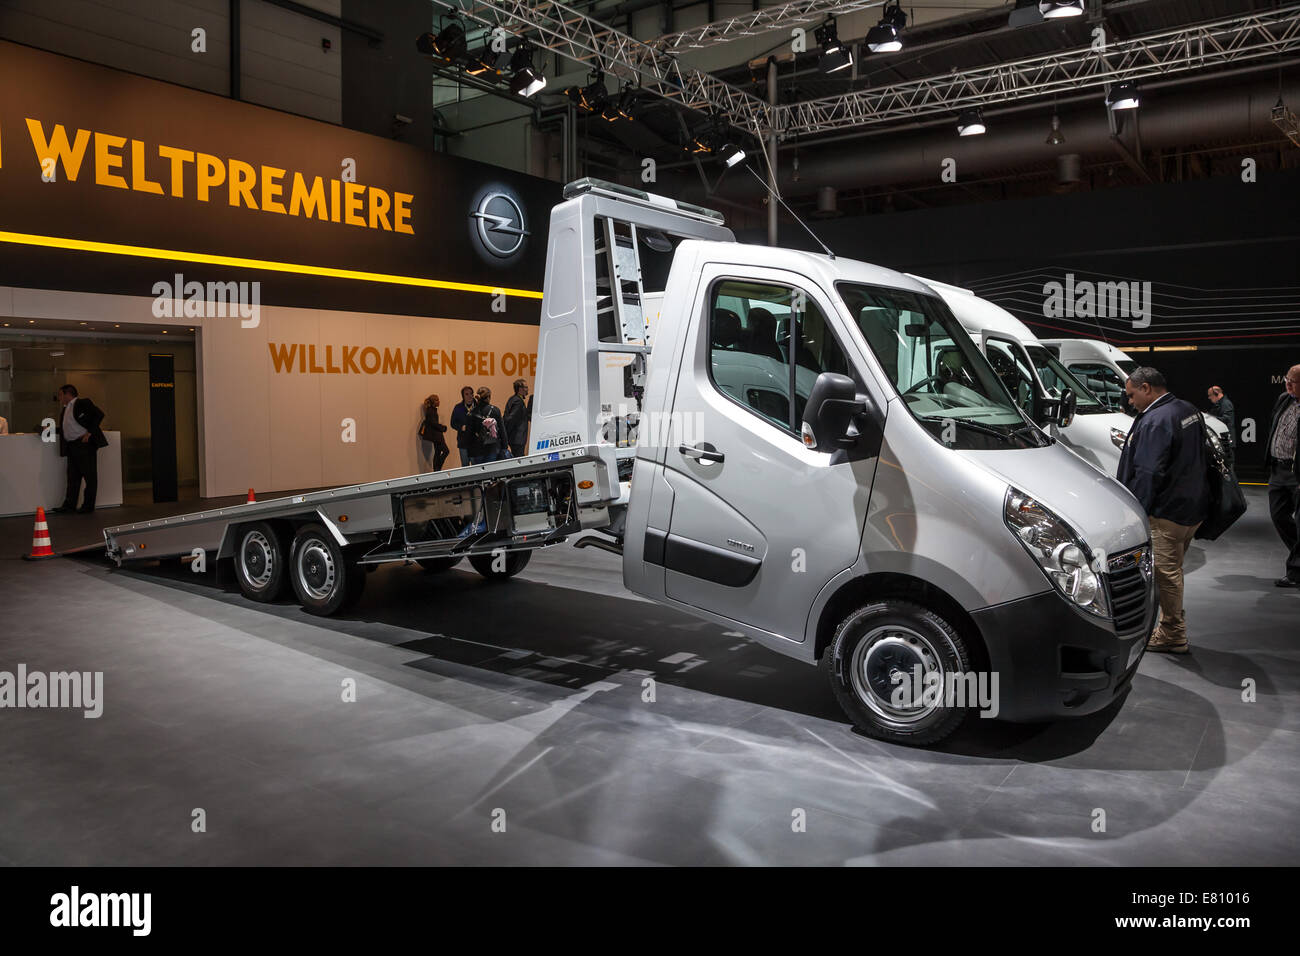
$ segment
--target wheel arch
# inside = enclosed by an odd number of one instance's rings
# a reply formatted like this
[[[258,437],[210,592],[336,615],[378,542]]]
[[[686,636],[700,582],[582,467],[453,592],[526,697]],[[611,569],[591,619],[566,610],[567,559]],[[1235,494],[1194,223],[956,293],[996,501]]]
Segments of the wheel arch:
[[[825,604],[818,620],[815,635],[814,660],[820,660],[830,643],[839,624],[854,608],[871,601],[891,598],[912,601],[941,615],[959,632],[973,657],[972,663],[977,670],[988,670],[989,654],[982,635],[969,612],[952,596],[929,581],[902,572],[876,572],[857,577],[843,583]]]

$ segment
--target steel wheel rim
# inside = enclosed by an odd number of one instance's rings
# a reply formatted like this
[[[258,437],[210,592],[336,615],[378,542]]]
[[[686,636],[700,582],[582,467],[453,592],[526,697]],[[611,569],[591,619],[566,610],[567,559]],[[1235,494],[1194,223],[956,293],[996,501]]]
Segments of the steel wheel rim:
[[[258,531],[252,531],[245,536],[240,556],[241,569],[246,579],[255,589],[260,590],[269,585],[275,571],[275,556],[274,549],[265,535]],[[256,570],[260,564],[261,570]]]
[[[850,682],[858,699],[876,715],[890,722],[908,724],[924,721],[943,707],[945,687],[941,682],[937,700],[927,703],[922,697],[911,706],[897,706],[891,698],[897,686],[888,677],[900,670],[905,677],[908,695],[919,697],[927,690],[935,675],[941,680],[946,675],[938,649],[930,639],[912,628],[896,625],[887,625],[872,629],[855,646],[849,664]],[[920,687],[914,686],[914,666],[918,665],[920,669]]]
[[[336,584],[337,570],[333,556],[327,544],[318,538],[312,538],[307,540],[300,546],[296,563],[296,572],[299,584],[305,594],[316,600],[323,601],[332,596]]]

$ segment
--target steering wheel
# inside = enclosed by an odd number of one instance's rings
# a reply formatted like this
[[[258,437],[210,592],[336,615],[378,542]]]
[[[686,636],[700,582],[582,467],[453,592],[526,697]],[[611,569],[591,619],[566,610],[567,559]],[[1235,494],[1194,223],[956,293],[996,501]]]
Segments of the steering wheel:
[[[919,390],[929,385],[937,385],[943,383],[943,376],[937,373],[929,376],[917,382],[912,386],[905,390],[902,394],[907,395]],[[939,391],[936,387],[934,391]]]
[[[975,390],[952,380],[943,387],[942,394],[969,405],[980,405],[985,404],[986,400],[982,394]]]

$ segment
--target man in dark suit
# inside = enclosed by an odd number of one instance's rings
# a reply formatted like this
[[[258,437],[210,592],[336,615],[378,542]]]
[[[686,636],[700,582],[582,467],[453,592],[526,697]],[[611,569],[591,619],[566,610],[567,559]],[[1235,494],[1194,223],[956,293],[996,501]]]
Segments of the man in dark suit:
[[[1266,452],[1269,475],[1269,499],[1271,520],[1288,550],[1284,576],[1274,582],[1279,587],[1300,588],[1300,480],[1297,476],[1300,471],[1300,441],[1296,440],[1300,426],[1300,363],[1289,369],[1285,377],[1285,392],[1278,398],[1273,410]]]
[[[527,401],[528,397],[528,386],[525,380],[519,379],[513,383],[514,393],[507,402],[503,414],[504,423],[509,457],[523,457],[527,451],[527,437],[530,414],[530,406]]]
[[[1130,429],[1119,463],[1117,478],[1137,499],[1149,518],[1154,569],[1159,595],[1160,619],[1146,646],[1148,651],[1177,654],[1189,653],[1183,597],[1185,556],[1196,531],[1207,515],[1210,498],[1201,428],[1202,417],[1195,407],[1170,393],[1164,376],[1154,368],[1143,367],[1132,370],[1126,382],[1126,395],[1138,413]]]
[[[450,426],[456,433],[457,439],[456,443],[461,467],[471,465],[471,456],[472,436],[469,432],[469,414],[475,407],[475,392],[471,386],[467,385],[461,388],[461,401],[452,412],[450,419]]]
[[[97,488],[97,451],[109,444],[100,427],[105,415],[90,399],[78,397],[76,386],[67,383],[59,389],[59,396],[63,409],[59,432],[59,454],[67,459],[67,483],[64,501],[60,507],[52,509],[52,513],[90,513],[94,511]],[[84,503],[79,510],[76,505],[83,479],[85,483]]]

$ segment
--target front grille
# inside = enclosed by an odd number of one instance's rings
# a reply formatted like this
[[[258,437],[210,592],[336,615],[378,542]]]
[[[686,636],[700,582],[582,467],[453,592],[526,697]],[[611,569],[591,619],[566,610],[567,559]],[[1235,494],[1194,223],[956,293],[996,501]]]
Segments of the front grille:
[[[1114,557],[1109,561],[1106,579],[1117,635],[1124,639],[1142,636],[1148,599],[1154,584],[1143,572],[1143,564],[1150,561],[1149,548],[1144,546]]]

